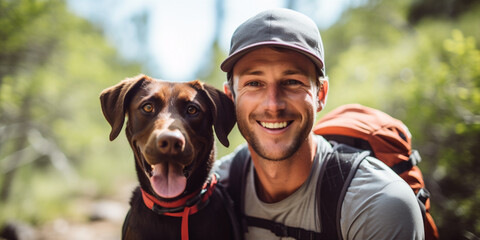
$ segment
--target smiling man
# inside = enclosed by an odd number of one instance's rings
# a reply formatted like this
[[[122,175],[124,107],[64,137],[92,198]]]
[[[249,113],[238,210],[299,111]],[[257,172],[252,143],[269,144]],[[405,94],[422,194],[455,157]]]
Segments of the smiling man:
[[[320,106],[317,101],[317,93],[324,93],[326,88],[319,92],[317,84],[315,67],[307,57],[294,51],[278,48],[265,47],[253,50],[238,60],[233,70],[233,88],[235,92],[235,98],[238,127],[248,143],[254,164],[258,166],[257,175],[263,184],[262,189],[265,189],[259,197],[266,202],[276,202],[291,194],[305,181],[309,174],[315,152],[315,145],[314,138],[311,132],[316,111]],[[228,95],[233,96],[229,88],[225,88]]]
[[[325,74],[323,46],[318,29],[312,20],[300,13],[286,9],[272,9],[258,14],[240,25],[232,36],[230,54],[220,67],[227,73],[228,81],[225,85],[225,92],[235,102],[238,127],[247,143],[231,154],[217,161],[214,168],[228,187],[238,209],[246,239],[304,239],[308,238],[319,239],[324,232],[328,232],[332,222],[322,222],[318,212],[318,202],[328,199],[320,197],[317,190],[325,157],[333,148],[323,137],[314,135],[312,129],[316,114],[325,107],[328,90],[328,80]],[[335,237],[346,239],[423,239],[423,225],[421,213],[414,194],[408,185],[379,160],[367,156],[360,165],[349,187],[341,207],[341,219],[337,236],[334,229]],[[254,165],[234,164],[234,160],[246,162],[251,161]],[[245,175],[241,185],[233,184],[241,175]],[[239,166],[247,166],[245,173]]]

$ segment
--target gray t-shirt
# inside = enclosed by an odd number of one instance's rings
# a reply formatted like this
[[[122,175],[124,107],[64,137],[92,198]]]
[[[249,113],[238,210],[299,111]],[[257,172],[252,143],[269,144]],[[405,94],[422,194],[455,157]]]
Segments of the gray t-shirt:
[[[412,190],[401,178],[382,162],[374,158],[367,157],[360,165],[347,191],[341,211],[341,228],[343,239],[424,239],[423,222],[419,206]],[[319,232],[321,227],[316,201],[316,186],[325,154],[332,151],[330,144],[322,137],[317,136],[317,153],[309,176],[303,185],[291,195],[281,201],[274,203],[266,203],[261,201],[256,194],[253,163],[247,174],[245,197],[245,209],[246,215],[272,220],[293,227],[299,227],[309,230]],[[213,170],[219,174],[222,181],[228,182],[228,171],[235,152],[215,162]],[[255,227],[249,227],[245,239],[291,239],[289,238],[280,238],[268,230]]]

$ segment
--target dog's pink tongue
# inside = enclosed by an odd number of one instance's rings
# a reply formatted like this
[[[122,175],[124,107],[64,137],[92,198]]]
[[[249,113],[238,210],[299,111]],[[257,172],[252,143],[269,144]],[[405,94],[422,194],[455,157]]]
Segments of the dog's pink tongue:
[[[161,163],[153,166],[152,175],[150,182],[152,187],[156,194],[163,198],[173,198],[178,196],[183,193],[186,187],[186,178],[183,173],[183,169],[179,166],[174,164],[165,163]]]

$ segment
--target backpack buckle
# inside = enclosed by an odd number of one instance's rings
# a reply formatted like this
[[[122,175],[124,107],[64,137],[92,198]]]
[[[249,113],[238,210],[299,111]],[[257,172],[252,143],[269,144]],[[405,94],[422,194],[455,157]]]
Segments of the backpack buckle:
[[[419,200],[425,205],[427,200],[430,198],[430,193],[427,189],[423,188],[421,188],[416,195]]]
[[[276,236],[283,237],[287,237],[288,235],[288,231],[286,226],[282,224],[278,223],[274,223],[273,228],[273,232]]]
[[[410,156],[409,157],[409,161],[411,162],[412,166],[417,166],[419,162],[420,163],[422,159],[418,151],[416,150],[412,150],[412,152]]]

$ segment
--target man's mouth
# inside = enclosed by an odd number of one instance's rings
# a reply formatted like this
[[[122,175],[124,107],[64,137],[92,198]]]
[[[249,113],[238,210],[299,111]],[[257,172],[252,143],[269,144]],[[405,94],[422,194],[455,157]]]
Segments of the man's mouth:
[[[293,122],[293,121],[274,122],[267,122],[259,121],[260,124],[265,128],[274,130],[286,128],[287,126]]]

